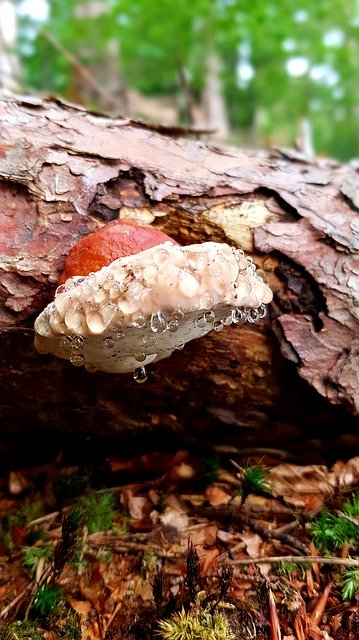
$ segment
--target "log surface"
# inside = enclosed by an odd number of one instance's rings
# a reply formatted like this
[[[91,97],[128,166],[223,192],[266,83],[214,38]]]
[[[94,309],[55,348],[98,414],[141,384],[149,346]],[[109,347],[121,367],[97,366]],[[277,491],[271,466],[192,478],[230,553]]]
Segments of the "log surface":
[[[292,150],[258,151],[216,146],[171,132],[157,131],[140,122],[89,113],[77,106],[35,97],[0,98],[0,353],[3,364],[0,374],[0,428],[15,429],[33,425],[109,432],[139,428],[204,432],[234,430],[239,434],[251,427],[251,438],[269,442],[282,433],[289,442],[303,431],[334,430],[339,418],[352,425],[359,412],[359,208],[358,165],[354,161],[345,165],[324,158],[310,161]],[[52,298],[66,256],[73,243],[99,225],[119,217],[131,217],[156,226],[182,244],[205,241],[226,241],[250,254],[275,295],[266,319],[259,324],[226,329],[191,343],[170,358],[151,367],[148,382],[136,386],[130,375],[90,374],[63,361],[35,353],[31,328],[35,317]]]

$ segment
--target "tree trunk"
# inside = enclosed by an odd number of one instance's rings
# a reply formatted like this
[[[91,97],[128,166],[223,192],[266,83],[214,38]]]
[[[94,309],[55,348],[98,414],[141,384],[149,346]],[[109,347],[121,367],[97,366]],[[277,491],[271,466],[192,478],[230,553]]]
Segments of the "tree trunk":
[[[16,8],[14,4],[5,0],[0,0],[0,90],[6,93],[20,91],[21,81],[20,65],[18,57],[15,52],[15,47],[17,36],[17,23]]]
[[[218,148],[184,137],[176,137],[171,129],[158,131],[134,121],[110,119],[58,101],[4,97],[0,102],[1,153],[0,158],[0,324],[2,328],[0,386],[0,425],[4,431],[34,427],[106,433],[183,433],[221,442],[231,435],[235,443],[259,443],[265,446],[294,447],[304,436],[315,444],[315,439],[341,431],[343,435],[355,431],[359,406],[359,234],[357,165],[353,162],[346,165],[323,159],[309,161],[294,151],[278,150],[268,153],[232,148]],[[38,354],[33,347],[33,320],[51,299],[66,255],[73,244],[100,224],[119,217],[132,217],[156,226],[183,244],[205,241],[225,241],[249,253],[273,290],[274,298],[266,318],[258,324],[230,327],[192,342],[169,358],[152,366],[147,383],[137,386],[130,374],[89,373],[62,360]]]

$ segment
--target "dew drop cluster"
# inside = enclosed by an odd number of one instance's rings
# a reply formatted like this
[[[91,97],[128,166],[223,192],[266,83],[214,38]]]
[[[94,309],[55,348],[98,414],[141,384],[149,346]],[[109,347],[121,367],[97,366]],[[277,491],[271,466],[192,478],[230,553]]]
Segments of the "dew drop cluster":
[[[181,350],[187,342],[205,335],[212,330],[219,332],[226,326],[260,322],[266,312],[266,304],[273,298],[270,289],[257,274],[252,259],[245,256],[242,251],[221,243],[206,243],[183,247],[167,242],[138,254],[117,260],[97,272],[85,277],[79,276],[71,278],[58,288],[54,301],[40,314],[35,323],[35,346],[41,353],[49,353],[68,360],[75,366],[84,365],[89,371],[132,372],[137,383],[146,379],[146,365],[171,355],[175,350]]]

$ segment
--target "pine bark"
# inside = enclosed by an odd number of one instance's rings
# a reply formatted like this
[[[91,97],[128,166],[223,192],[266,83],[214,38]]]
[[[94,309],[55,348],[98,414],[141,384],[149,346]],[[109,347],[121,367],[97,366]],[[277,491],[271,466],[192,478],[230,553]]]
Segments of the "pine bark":
[[[0,429],[15,430],[36,426],[104,433],[138,433],[139,428],[149,433],[190,433],[208,439],[231,437],[248,442],[289,446],[305,434],[314,436],[356,429],[359,406],[359,266],[358,165],[354,161],[345,165],[323,158],[310,159],[291,150],[258,151],[216,146],[192,138],[189,132],[150,127],[132,120],[108,118],[59,101],[34,97],[3,97],[0,101],[0,354],[3,365],[0,372]],[[158,227],[183,244],[212,240],[237,245],[252,257],[275,294],[267,316],[260,324],[231,327],[192,342],[171,357],[152,366],[147,383],[137,386],[129,374],[90,374],[62,360],[38,354],[33,347],[33,320],[51,299],[66,256],[73,243],[99,225],[119,217],[133,217]]]

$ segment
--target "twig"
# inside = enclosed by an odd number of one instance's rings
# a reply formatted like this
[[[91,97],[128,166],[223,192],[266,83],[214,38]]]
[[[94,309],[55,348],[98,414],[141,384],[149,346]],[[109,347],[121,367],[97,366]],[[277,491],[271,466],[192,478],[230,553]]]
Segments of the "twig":
[[[60,515],[60,511],[55,511],[37,518],[33,520],[28,523],[28,527],[31,527],[35,525],[44,523],[45,522],[53,520]]]
[[[342,565],[352,567],[359,567],[359,559],[332,557],[310,556],[299,556],[289,555],[287,556],[278,556],[258,557],[236,560],[227,560],[227,563],[235,565],[242,565],[272,563],[289,562],[300,564],[315,564]]]
[[[289,534],[281,532],[277,530],[272,530],[265,526],[260,524],[255,520],[245,515],[240,514],[239,519],[245,524],[253,531],[257,533],[263,537],[267,539],[275,539],[280,541],[284,544],[290,546],[295,549],[306,555],[310,555],[310,551],[308,547],[302,542],[293,536]]]
[[[98,95],[104,99],[110,105],[115,108],[118,108],[118,101],[102,87],[98,83],[87,69],[80,63],[76,57],[62,46],[53,35],[41,28],[38,33],[57,51],[61,54],[66,61],[80,74],[90,87],[92,87]]]
[[[328,600],[332,587],[332,583],[329,583],[325,588],[318,600],[310,615],[310,619],[314,624],[319,625],[323,615],[324,610]]]
[[[210,519],[224,520],[229,519],[233,522],[233,520],[237,520],[249,527],[253,531],[257,533],[262,537],[266,539],[276,539],[280,541],[284,544],[298,550],[300,553],[310,556],[310,549],[302,542],[290,534],[280,532],[258,523],[255,519],[242,512],[238,507],[218,506],[220,507],[200,507],[196,509],[195,513]]]
[[[115,536],[111,538],[106,537],[102,539],[98,537],[95,539],[87,538],[87,546],[98,548],[99,547],[108,547],[117,552],[121,552],[134,553],[138,551],[146,551],[151,550],[157,557],[164,558],[171,560],[175,560],[179,558],[170,553],[163,552],[160,547],[152,544],[146,544],[128,541],[127,540],[117,539]]]
[[[270,620],[271,636],[271,640],[281,640],[281,633],[280,626],[276,604],[272,591],[269,587],[269,614]]]
[[[0,614],[0,618],[5,618],[11,609],[25,596],[28,591],[32,589],[32,587],[33,583],[29,583],[26,588],[21,591],[8,605],[1,610]]]

